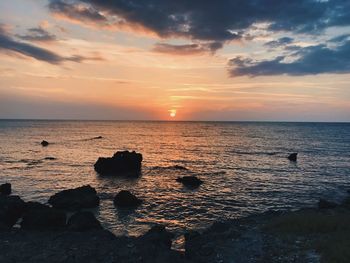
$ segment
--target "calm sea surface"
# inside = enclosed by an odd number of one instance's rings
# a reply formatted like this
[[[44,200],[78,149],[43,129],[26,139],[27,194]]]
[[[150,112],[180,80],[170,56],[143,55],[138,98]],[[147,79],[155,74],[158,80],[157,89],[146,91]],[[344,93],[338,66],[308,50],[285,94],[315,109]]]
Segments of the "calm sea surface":
[[[315,204],[320,197],[338,200],[345,196],[346,189],[350,187],[350,124],[310,123],[172,122],[52,121],[0,121],[0,183],[8,182],[12,183],[13,191],[25,200],[46,202],[51,195],[61,190],[89,184],[96,188],[101,198],[101,206],[94,211],[104,225],[117,234],[137,235],[143,233],[154,223],[163,223],[178,234],[185,229],[197,229],[207,227],[212,221],[243,216],[272,209],[292,209]],[[135,150],[142,153],[144,158],[141,178],[135,179],[101,177],[93,170],[93,165],[99,156],[111,156],[118,150]],[[129,189],[145,201],[136,211],[116,210],[113,204],[113,196],[122,189]],[[196,190],[188,190],[174,180],[178,177],[195,173],[205,183]],[[291,152],[299,152],[297,163],[290,163],[286,157]],[[180,171],[170,167],[176,165],[185,166],[190,171]],[[41,147],[40,142],[44,139],[52,143],[47,147]],[[102,140],[90,140],[97,136],[103,136]],[[45,160],[45,157],[55,157],[55,160]]]

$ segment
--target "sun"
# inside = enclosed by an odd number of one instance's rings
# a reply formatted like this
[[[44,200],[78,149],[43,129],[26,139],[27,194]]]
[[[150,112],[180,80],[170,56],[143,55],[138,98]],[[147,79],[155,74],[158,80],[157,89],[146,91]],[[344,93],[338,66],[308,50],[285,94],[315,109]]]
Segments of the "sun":
[[[173,109],[168,111],[171,112],[169,114],[171,118],[177,117],[176,116],[176,111],[177,110]]]

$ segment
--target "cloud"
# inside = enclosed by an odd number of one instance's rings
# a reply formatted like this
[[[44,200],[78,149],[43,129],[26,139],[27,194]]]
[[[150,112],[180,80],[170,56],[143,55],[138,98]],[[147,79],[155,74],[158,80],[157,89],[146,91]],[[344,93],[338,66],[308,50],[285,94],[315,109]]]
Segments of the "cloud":
[[[60,64],[65,61],[72,61],[78,63],[88,60],[103,60],[103,58],[96,56],[88,57],[77,55],[73,55],[68,57],[64,57],[58,54],[47,49],[42,48],[38,46],[24,42],[19,41],[13,38],[8,30],[6,25],[0,24],[0,50],[11,52],[29,57],[52,64]]]
[[[350,34],[344,34],[340,35],[330,39],[329,42],[340,43],[338,42],[343,42],[349,39],[350,35]]]
[[[244,76],[283,75],[283,74],[295,76],[310,75],[326,73],[332,73],[339,74],[350,73],[350,41],[347,41],[342,44],[334,48],[330,48],[323,44],[301,48],[295,53],[292,55],[299,57],[291,62],[286,62],[291,57],[285,56],[279,56],[271,60],[258,61],[248,58],[237,57],[229,61],[229,73],[231,77]]]
[[[209,41],[228,41],[240,39],[245,30],[257,23],[269,23],[268,29],[272,31],[290,31],[298,33],[317,33],[331,26],[343,26],[350,25],[350,2],[342,0],[330,0],[326,1],[314,0],[301,0],[297,1],[281,0],[223,0],[219,1],[205,0],[199,1],[177,0],[145,0],[141,1],[133,0],[117,0],[113,1],[107,0],[50,0],[49,8],[53,13],[76,20],[87,21],[98,24],[120,23],[124,23],[145,28],[164,38],[173,37],[186,37],[191,39]]]
[[[52,34],[46,30],[41,26],[40,26],[36,28],[32,28],[28,29],[27,34],[23,35],[17,35],[18,38],[29,41],[48,42],[56,41],[57,39],[56,35]]]
[[[264,46],[271,48],[277,48],[281,46],[284,46],[290,44],[294,41],[294,39],[289,37],[284,37],[280,38],[278,40],[270,41],[264,44]]]
[[[164,43],[157,43],[153,48],[154,52],[171,54],[174,55],[194,55],[208,53],[213,53],[217,50],[221,48],[223,44],[220,42],[213,42],[211,43],[198,43],[179,45],[175,45]]]

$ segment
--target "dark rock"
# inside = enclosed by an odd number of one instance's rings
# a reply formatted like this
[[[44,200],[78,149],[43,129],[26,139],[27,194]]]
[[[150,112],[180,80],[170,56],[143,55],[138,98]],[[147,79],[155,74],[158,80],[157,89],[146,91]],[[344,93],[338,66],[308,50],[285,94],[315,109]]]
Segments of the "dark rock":
[[[142,202],[142,200],[141,200],[134,195],[128,191],[124,190],[121,190],[114,198],[114,202],[115,206],[122,207],[134,207],[140,205]]]
[[[157,247],[163,247],[166,249],[171,249],[172,239],[174,235],[166,230],[165,226],[161,225],[155,225],[145,234],[139,238],[140,241],[145,244],[151,244],[156,246]]]
[[[290,161],[296,162],[297,161],[297,157],[298,153],[293,153],[289,155],[288,158]]]
[[[318,203],[318,208],[321,209],[331,209],[337,207],[337,204],[333,202],[328,201],[324,199],[320,199]]]
[[[45,147],[49,145],[49,142],[45,140],[44,139],[41,143],[42,146]]]
[[[68,221],[67,226],[69,230],[76,231],[87,231],[91,230],[102,229],[102,227],[100,223],[91,212],[85,211],[81,211],[83,212],[78,212],[71,216]]]
[[[11,188],[11,184],[9,183],[4,183],[6,184],[1,184],[0,187],[0,195],[10,195],[12,191]]]
[[[56,158],[54,157],[45,157],[44,160],[56,160]]]
[[[140,172],[141,168],[142,156],[140,153],[125,151],[121,152],[119,151],[110,158],[100,157],[94,165],[95,171],[102,175],[127,175],[138,176]]]
[[[43,204],[36,202],[27,202],[25,208],[21,224],[21,229],[32,230],[38,230],[59,229],[65,227],[66,223],[66,214],[62,211],[55,209]]]
[[[60,209],[73,210],[71,211],[78,210],[84,208],[91,208],[99,206],[99,198],[97,195],[96,190],[89,185],[84,186],[73,189],[64,190],[55,194],[55,195],[51,196],[48,202],[50,204],[55,208]]]
[[[200,186],[200,185],[204,182],[195,176],[185,176],[183,177],[179,177],[175,180],[178,182],[179,182],[183,183],[186,186],[195,188]]]
[[[0,196],[0,224],[4,226],[10,228],[13,226],[22,215],[23,211],[24,211],[25,203],[19,196]]]

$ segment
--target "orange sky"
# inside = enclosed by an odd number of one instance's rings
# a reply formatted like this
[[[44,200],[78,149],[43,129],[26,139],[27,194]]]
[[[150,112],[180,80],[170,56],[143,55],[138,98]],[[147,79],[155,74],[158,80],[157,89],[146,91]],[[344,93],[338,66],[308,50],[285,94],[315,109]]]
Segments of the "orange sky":
[[[202,120],[274,120],[305,121],[350,121],[350,94],[349,89],[350,75],[329,73],[313,75],[291,76],[285,74],[261,76],[235,76],[228,73],[228,61],[235,57],[253,57],[258,60],[266,60],[277,56],[280,50],[268,50],[264,44],[287,34],[276,32],[265,35],[260,33],[254,40],[244,39],[226,42],[222,48],[211,53],[202,42],[175,36],[164,38],[149,30],[131,23],[123,26],[115,27],[98,26],[50,13],[45,0],[35,1],[14,0],[0,2],[2,32],[11,39],[50,51],[61,56],[59,62],[51,63],[17,51],[0,48],[0,118],[119,119]],[[41,28],[55,37],[49,41],[41,41],[24,38],[30,28]],[[311,37],[301,37],[288,33],[299,47],[311,46],[318,42]],[[185,50],[172,50],[162,43],[177,45],[197,44]],[[338,30],[325,32],[320,38],[330,38],[347,30],[343,28]],[[261,29],[251,29],[251,34],[264,30],[264,25],[260,25]]]

